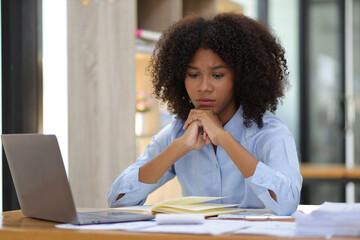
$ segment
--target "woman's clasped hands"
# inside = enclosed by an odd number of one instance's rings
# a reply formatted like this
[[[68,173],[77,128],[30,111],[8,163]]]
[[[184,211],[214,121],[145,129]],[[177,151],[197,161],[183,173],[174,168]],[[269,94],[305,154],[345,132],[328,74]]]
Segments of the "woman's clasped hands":
[[[219,137],[224,130],[220,121],[218,117],[212,110],[192,109],[189,114],[187,119],[184,124],[183,129],[186,130],[183,136],[185,139],[185,144],[192,147],[194,149],[199,150],[207,144],[211,143],[215,145],[219,145]]]

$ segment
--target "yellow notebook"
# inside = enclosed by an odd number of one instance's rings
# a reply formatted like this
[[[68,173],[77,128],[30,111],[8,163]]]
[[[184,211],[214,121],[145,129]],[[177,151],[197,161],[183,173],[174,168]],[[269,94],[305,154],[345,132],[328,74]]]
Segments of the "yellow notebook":
[[[184,197],[171,199],[160,202],[152,206],[151,209],[152,214],[161,213],[186,213],[201,214],[205,216],[215,216],[221,214],[227,214],[232,213],[243,212],[246,210],[235,208],[231,208],[239,205],[237,204],[227,204],[205,203],[205,202],[218,199],[225,198],[223,197],[205,197],[193,196]]]

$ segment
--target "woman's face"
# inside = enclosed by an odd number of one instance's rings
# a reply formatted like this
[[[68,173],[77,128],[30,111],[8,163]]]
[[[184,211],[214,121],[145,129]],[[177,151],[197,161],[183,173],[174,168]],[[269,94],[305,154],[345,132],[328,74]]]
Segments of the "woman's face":
[[[236,112],[236,106],[234,94],[234,76],[233,72],[219,56],[210,49],[199,48],[195,53],[187,68],[185,80],[185,86],[188,94],[192,102],[196,109],[207,109],[211,110],[218,115],[220,121],[224,124],[228,122]]]

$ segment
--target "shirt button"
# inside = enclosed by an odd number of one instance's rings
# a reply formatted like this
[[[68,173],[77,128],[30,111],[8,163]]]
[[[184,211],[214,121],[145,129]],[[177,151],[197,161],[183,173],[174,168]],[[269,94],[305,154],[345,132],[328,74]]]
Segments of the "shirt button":
[[[133,185],[130,185],[129,188],[131,190],[135,189],[134,188]]]
[[[261,184],[263,183],[263,179],[259,179],[258,183],[259,181],[259,184]]]

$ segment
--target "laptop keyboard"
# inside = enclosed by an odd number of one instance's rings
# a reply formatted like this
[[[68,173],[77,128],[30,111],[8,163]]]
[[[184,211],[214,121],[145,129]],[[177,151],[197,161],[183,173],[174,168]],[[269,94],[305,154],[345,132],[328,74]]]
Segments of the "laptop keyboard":
[[[133,219],[137,214],[128,213],[116,211],[99,211],[87,212],[83,212],[79,211],[81,212],[77,212],[77,215],[79,220],[81,224],[88,223],[103,223],[120,222],[133,221],[137,219]],[[142,219],[137,216],[136,218],[140,218],[136,220],[149,220],[145,218]],[[150,218],[152,217],[147,217]]]
[[[84,213],[86,212],[81,212],[77,214],[79,219],[80,223],[84,222],[91,223],[96,223],[109,222],[109,220],[117,221],[119,219],[115,217],[114,218],[115,214],[101,211],[98,212],[92,212]]]

